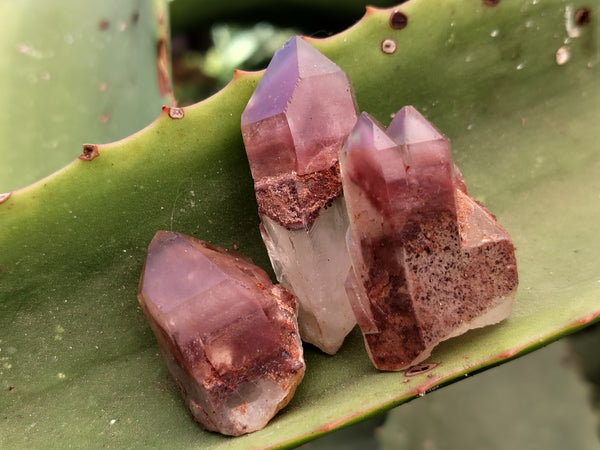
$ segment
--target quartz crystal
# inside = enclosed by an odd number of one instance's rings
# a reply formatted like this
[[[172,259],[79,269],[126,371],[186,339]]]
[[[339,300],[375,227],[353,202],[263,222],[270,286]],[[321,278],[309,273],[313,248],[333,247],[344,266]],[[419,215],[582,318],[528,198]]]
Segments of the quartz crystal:
[[[340,158],[343,186],[350,222],[347,240],[352,264],[346,284],[346,289],[372,361],[380,370],[401,370],[427,359],[433,347],[441,341],[463,333],[470,329],[499,322],[509,315],[518,280],[513,244],[508,234],[484,207],[468,195],[464,180],[453,163],[447,138],[412,107],[408,106],[398,112],[387,130],[365,113],[360,116],[343,149]]]
[[[302,348],[297,326],[295,297],[283,287],[273,285],[265,272],[233,252],[229,253],[198,240],[175,232],[159,231],[150,243],[139,287],[138,298],[153,330],[164,358],[193,417],[206,429],[229,435],[239,435],[263,428],[272,417],[289,402],[305,371]]]
[[[347,334],[356,323],[344,291],[344,281],[350,266],[344,236],[348,221],[342,194],[338,158],[342,145],[356,121],[357,109],[349,79],[341,69],[300,37],[294,37],[275,54],[242,115],[242,133],[255,186],[257,202],[262,223],[261,232],[278,280],[299,298],[299,323],[302,339],[331,354],[338,350]]]

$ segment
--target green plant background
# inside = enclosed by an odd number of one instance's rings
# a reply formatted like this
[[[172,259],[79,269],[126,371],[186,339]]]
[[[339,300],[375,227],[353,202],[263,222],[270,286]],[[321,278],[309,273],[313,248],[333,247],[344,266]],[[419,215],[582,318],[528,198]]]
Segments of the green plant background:
[[[598,33],[594,13],[575,39],[568,36],[564,13],[584,6],[559,0],[503,0],[495,7],[465,0],[434,2],[415,0],[398,7],[410,18],[405,30],[393,30],[389,25],[390,10],[370,9],[358,24],[332,38],[309,41],[345,70],[353,81],[359,106],[385,123],[403,104],[413,104],[451,138],[454,155],[474,195],[493,211],[515,239],[521,281],[513,315],[501,325],[474,331],[440,345],[430,359],[442,363],[427,374],[407,379],[402,373],[378,373],[368,361],[358,329],[351,334],[339,354],[330,358],[310,348],[306,348],[307,374],[291,404],[263,430],[234,440],[203,431],[190,419],[166,369],[135,297],[146,246],[157,229],[177,230],[230,248],[235,244],[265,269],[269,264],[257,230],[258,221],[252,185],[239,130],[239,117],[261,74],[239,72],[225,89],[203,102],[186,108],[183,120],[171,119],[165,109],[151,125],[124,140],[99,146],[100,156],[91,161],[76,161],[49,177],[16,192],[0,206],[0,448],[77,446],[243,448],[296,445],[415,398],[435,388],[526,353],[599,320],[600,244],[596,231],[600,218],[600,162],[598,142]],[[1,35],[15,64],[1,67],[8,80],[28,57],[43,64],[29,70],[40,78],[31,87],[20,116],[2,116],[2,161],[10,161],[1,179],[8,191],[24,185],[30,172],[37,178],[57,168],[49,162],[75,159],[83,142],[116,140],[148,123],[170,99],[158,93],[156,47],[165,30],[165,5],[131,1],[129,10],[116,1],[94,15],[73,8],[74,21],[41,37]],[[94,64],[81,62],[96,44],[83,44],[77,53],[61,52],[67,27],[74,27],[71,36],[89,36],[92,42],[110,42]],[[83,106],[76,122],[52,120],[52,113],[70,101]],[[564,65],[556,64],[556,51],[566,45],[571,57]],[[391,55],[380,51],[383,39],[394,39],[398,49]],[[56,132],[56,150],[40,152],[40,148]],[[74,68],[84,65],[92,72],[75,77]],[[143,55],[129,74],[132,54]],[[63,86],[51,94],[43,82]],[[135,27],[132,23],[133,11],[140,11]],[[46,57],[30,56],[31,48]],[[106,91],[98,88],[108,76]]]
[[[90,11],[90,3],[72,0],[50,1],[23,0],[18,2],[0,1],[0,15],[10,18],[0,31],[0,46],[3,56],[0,60],[0,74],[6,87],[0,94],[1,109],[0,114],[0,193],[24,187],[61,168],[78,155],[82,142],[101,143],[124,138],[145,126],[157,116],[156,108],[170,101],[160,95],[157,88],[156,36],[160,31],[152,1],[99,1]]]

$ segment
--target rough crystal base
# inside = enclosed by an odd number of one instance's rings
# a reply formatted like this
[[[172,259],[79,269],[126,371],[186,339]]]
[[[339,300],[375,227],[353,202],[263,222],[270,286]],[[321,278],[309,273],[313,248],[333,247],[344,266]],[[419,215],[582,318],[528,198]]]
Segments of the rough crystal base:
[[[204,242],[173,232],[159,231],[150,244],[139,287],[138,298],[153,330],[164,358],[193,417],[206,429],[236,436],[263,428],[274,415],[289,402],[302,378],[305,368],[296,317],[297,303],[295,297],[282,287],[273,285],[264,271],[237,255],[217,249]]]
[[[344,282],[351,264],[345,245],[345,233],[348,226],[348,220],[343,198],[338,198],[326,209],[322,211],[309,229],[290,230],[280,225],[267,216],[262,216],[261,233],[275,272],[281,284],[294,292],[302,301],[299,305],[299,317],[300,333],[303,340],[315,345],[325,352],[331,354],[336,353],[342,344],[345,337],[354,326],[356,322],[344,290]]]

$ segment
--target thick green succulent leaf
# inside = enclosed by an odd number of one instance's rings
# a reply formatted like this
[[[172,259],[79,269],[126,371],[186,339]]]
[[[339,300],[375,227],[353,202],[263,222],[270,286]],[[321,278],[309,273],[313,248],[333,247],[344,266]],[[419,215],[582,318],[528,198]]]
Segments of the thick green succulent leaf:
[[[156,117],[156,108],[169,99],[159,91],[157,72],[157,42],[162,34],[166,37],[166,25],[158,20],[154,1],[145,2],[114,0],[91,3],[78,0],[23,0],[0,2],[0,15],[7,19],[0,29],[0,78],[4,86],[0,94],[0,186],[0,192],[24,187],[61,168],[81,153],[81,142],[108,142],[125,137],[145,126]]]
[[[343,34],[311,42],[347,71],[354,83],[359,105],[386,123],[401,106],[412,103],[452,139],[454,154],[473,194],[485,203],[514,237],[521,281],[513,315],[500,325],[474,331],[440,345],[429,360],[441,363],[431,371],[414,377],[376,371],[369,362],[358,330],[353,331],[337,356],[330,357],[306,348],[307,374],[290,405],[263,430],[237,439],[204,432],[191,420],[160,357],[157,346],[136,300],[137,283],[147,245],[157,229],[177,230],[227,247],[235,244],[264,268],[269,264],[257,230],[258,221],[251,180],[239,130],[240,115],[261,74],[239,73],[223,91],[202,103],[186,108],[180,120],[167,108],[152,125],[125,140],[99,147],[99,156],[91,161],[77,161],[49,178],[15,193],[0,206],[0,447],[89,445],[230,448],[291,446],[409,400],[439,386],[533,350],[600,318],[600,239],[596,236],[600,215],[600,180],[598,68],[600,61],[596,10],[592,9],[589,23],[573,29],[572,18],[580,5],[556,0],[503,0],[495,6],[465,0],[413,1],[398,7],[409,19],[405,29],[390,28],[391,10],[369,10],[361,22]],[[382,42],[390,38],[397,45],[394,53],[382,52]]]

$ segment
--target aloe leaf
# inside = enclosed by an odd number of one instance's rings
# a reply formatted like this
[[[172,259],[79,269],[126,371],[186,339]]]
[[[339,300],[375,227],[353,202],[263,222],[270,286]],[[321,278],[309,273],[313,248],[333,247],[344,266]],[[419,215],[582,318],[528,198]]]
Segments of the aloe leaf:
[[[103,444],[122,447],[134,446],[232,448],[292,446],[407,401],[443,385],[528,352],[600,319],[600,239],[596,238],[600,214],[600,162],[598,121],[600,93],[596,87],[600,62],[596,10],[575,38],[567,20],[577,10],[561,0],[503,0],[495,6],[463,0],[438,1],[432,14],[432,2],[414,0],[397,8],[409,18],[404,29],[390,28],[391,10],[370,9],[359,23],[339,36],[311,42],[348,72],[354,84],[360,107],[385,122],[404,104],[413,104],[451,138],[454,154],[473,194],[485,203],[511,233],[517,249],[520,284],[513,315],[502,324],[471,332],[440,345],[429,360],[441,363],[431,371],[414,377],[376,371],[370,364],[358,330],[353,331],[337,356],[329,357],[311,348],[306,348],[307,374],[290,405],[262,431],[234,439],[203,431],[190,418],[159,355],[158,348],[136,300],[137,285],[146,247],[157,229],[177,230],[231,248],[234,244],[265,268],[269,262],[260,238],[252,184],[239,129],[240,115],[261,74],[239,72],[225,89],[209,99],[185,109],[181,120],[167,107],[152,125],[122,141],[98,146],[99,156],[89,162],[78,160],[52,176],[15,193],[0,205],[0,412],[0,447]],[[397,46],[394,53],[383,53],[381,44],[391,38]],[[557,64],[557,51],[566,45],[570,59]]]
[[[81,153],[81,142],[108,142],[125,137],[150,123],[156,116],[156,107],[170,100],[159,92],[157,77],[157,42],[160,33],[166,34],[166,24],[160,24],[152,2],[125,2],[116,0],[97,2],[93,5],[77,0],[41,1],[0,2],[0,15],[10,19],[0,28],[0,47],[3,56],[0,60],[0,77],[5,87],[0,94],[0,172],[0,192],[21,188],[63,167]]]

